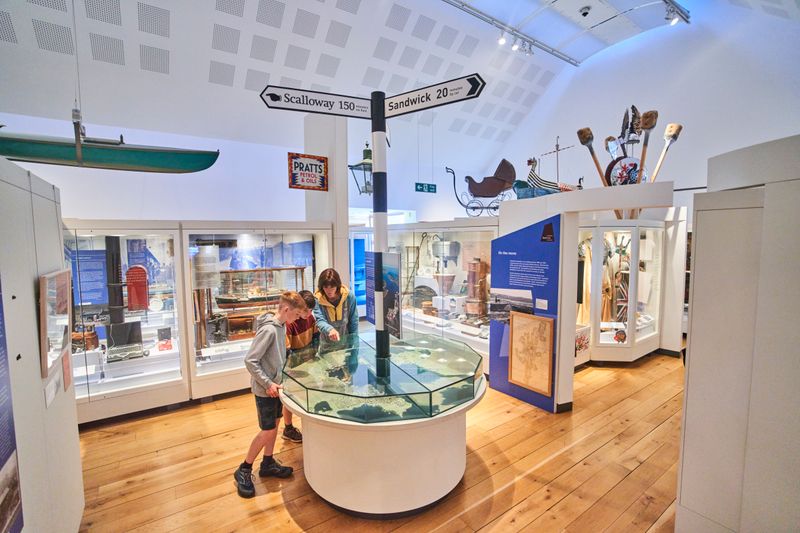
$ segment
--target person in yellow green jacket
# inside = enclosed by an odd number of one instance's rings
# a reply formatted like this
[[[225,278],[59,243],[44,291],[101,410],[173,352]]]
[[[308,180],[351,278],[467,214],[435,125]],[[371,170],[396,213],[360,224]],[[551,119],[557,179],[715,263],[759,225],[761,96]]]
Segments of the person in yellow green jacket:
[[[317,326],[321,334],[322,339],[334,343],[339,342],[345,335],[358,335],[358,315],[356,299],[346,286],[342,285],[341,279],[337,271],[330,267],[320,274],[318,282],[318,290],[315,294],[317,302],[313,312]]]

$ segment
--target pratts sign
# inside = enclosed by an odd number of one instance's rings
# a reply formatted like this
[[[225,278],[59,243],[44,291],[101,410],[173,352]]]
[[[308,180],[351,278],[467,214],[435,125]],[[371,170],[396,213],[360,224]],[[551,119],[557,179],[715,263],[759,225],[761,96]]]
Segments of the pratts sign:
[[[295,153],[288,153],[289,188],[323,191],[328,191],[328,161],[327,157]]]

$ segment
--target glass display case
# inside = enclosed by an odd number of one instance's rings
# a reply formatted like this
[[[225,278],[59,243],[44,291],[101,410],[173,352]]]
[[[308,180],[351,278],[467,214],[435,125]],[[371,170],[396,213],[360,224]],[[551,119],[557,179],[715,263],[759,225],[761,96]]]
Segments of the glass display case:
[[[474,398],[483,379],[482,357],[463,343],[451,341],[436,335],[418,335],[414,339],[396,341],[392,344],[388,378],[377,377],[375,347],[356,336],[346,337],[335,346],[320,349],[314,357],[297,360],[289,357],[283,371],[283,392],[308,413],[363,423],[371,423],[434,417]]]
[[[192,355],[197,377],[232,370],[243,371],[243,358],[255,334],[255,324],[258,316],[276,307],[281,293],[288,290],[313,290],[315,275],[315,235],[310,233],[271,233],[264,230],[244,232],[212,232],[185,230],[184,235],[187,252],[189,277],[190,333],[193,346]]]
[[[598,222],[591,227],[583,226],[579,234],[578,296],[576,334],[576,365],[588,359],[602,361],[632,361],[658,348],[663,278],[664,222],[633,220],[607,222]],[[588,347],[579,339],[587,326],[591,328],[591,343]],[[590,352],[581,358],[580,347]]]
[[[449,339],[465,343],[482,355],[488,362],[489,338],[488,299],[490,284],[491,240],[497,237],[497,219],[472,218],[444,223],[421,223],[397,227],[389,226],[388,249],[401,255],[403,323],[404,336],[418,333],[439,335]]]
[[[188,387],[182,381],[179,305],[176,305],[176,276],[175,244],[177,231],[125,231],[117,229],[75,229],[68,226],[64,231],[64,249],[67,262],[71,265],[73,279],[71,339],[75,389],[77,399],[90,401],[146,388],[161,387],[168,383],[177,383],[188,400]],[[136,410],[134,406],[125,412]]]
[[[365,256],[366,252],[372,250],[372,237],[371,228],[350,228],[350,270],[351,288],[356,298],[359,317],[366,317],[366,277]]]

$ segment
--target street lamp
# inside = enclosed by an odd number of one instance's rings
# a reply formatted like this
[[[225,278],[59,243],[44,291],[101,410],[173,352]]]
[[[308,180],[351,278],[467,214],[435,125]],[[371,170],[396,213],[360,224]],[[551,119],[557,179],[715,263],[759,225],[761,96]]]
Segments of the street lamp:
[[[356,164],[348,166],[355,182],[360,195],[363,194],[373,194],[372,175],[372,151],[369,147],[368,141],[364,150],[363,151],[363,160]]]

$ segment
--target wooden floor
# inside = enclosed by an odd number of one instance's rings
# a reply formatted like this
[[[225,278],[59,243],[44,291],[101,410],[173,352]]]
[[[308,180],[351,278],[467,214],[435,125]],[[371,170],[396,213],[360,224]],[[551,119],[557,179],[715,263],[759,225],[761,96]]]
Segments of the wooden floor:
[[[415,517],[390,521],[364,521],[337,512],[318,498],[304,479],[302,447],[279,439],[276,457],[296,470],[290,480],[257,479],[255,499],[238,498],[232,476],[256,430],[254,402],[249,394],[81,431],[86,506],[82,531],[348,531],[530,531],[673,531],[683,377],[681,360],[655,354],[628,366],[589,367],[576,373],[574,411],[557,415],[549,414],[490,389],[482,402],[467,414],[467,468],[463,480],[441,504]]]

